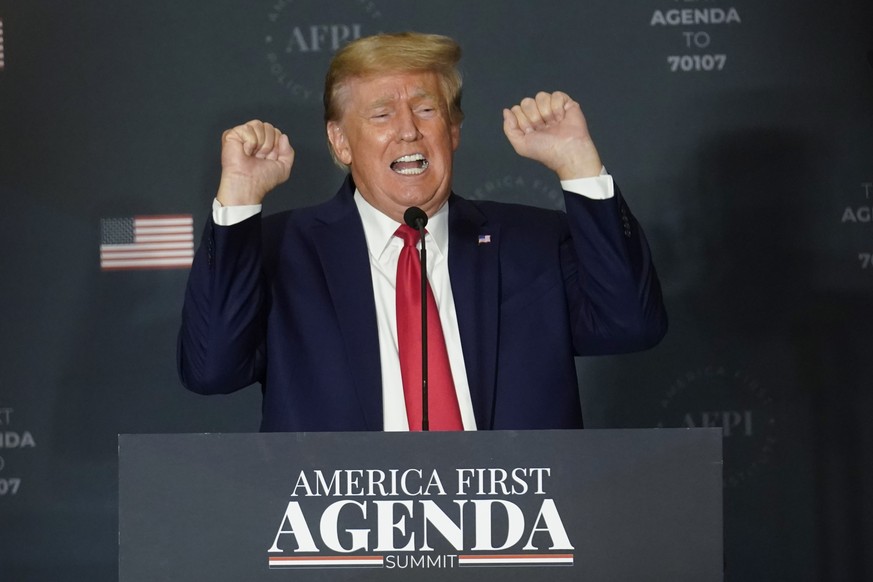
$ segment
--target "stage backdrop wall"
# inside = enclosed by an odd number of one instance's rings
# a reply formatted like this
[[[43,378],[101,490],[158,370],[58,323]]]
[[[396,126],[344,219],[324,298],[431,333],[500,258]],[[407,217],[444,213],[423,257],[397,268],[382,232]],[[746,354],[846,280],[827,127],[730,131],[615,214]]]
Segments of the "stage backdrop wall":
[[[661,346],[642,354],[579,360],[578,367],[587,424],[592,427],[724,426],[727,581],[841,581],[873,578],[873,464],[871,323],[873,319],[873,6],[870,1],[706,0],[415,2],[391,0],[0,1],[0,305],[0,576],[5,580],[114,580],[117,574],[117,433],[256,431],[259,418],[259,392],[255,387],[227,397],[200,397],[184,391],[175,375],[175,341],[187,269],[180,267],[114,269],[107,244],[125,244],[149,216],[173,216],[181,226],[180,256],[190,252],[189,231],[199,237],[218,180],[221,130],[251,118],[270,120],[289,132],[298,155],[291,180],[268,198],[266,212],[316,203],[330,196],[343,179],[326,152],[319,95],[323,74],[332,51],[352,38],[380,31],[412,29],[452,35],[464,46],[465,120],[454,188],[462,195],[558,207],[559,184],[548,172],[516,157],[502,135],[500,109],[540,90],[564,90],[581,102],[604,159],[648,233],[665,290],[672,328]]]

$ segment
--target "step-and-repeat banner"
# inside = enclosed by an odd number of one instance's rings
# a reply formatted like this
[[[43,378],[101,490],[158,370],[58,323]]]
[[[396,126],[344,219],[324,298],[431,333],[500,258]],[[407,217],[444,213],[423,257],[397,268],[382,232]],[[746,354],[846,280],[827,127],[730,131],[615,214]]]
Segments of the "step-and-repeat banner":
[[[220,132],[251,118],[268,119],[288,132],[297,153],[292,178],[267,199],[266,212],[313,204],[331,196],[343,178],[326,151],[321,105],[322,78],[332,52],[351,39],[381,31],[417,30],[451,35],[463,46],[465,124],[456,158],[455,191],[469,197],[560,207],[560,187],[549,171],[517,158],[502,134],[501,109],[541,90],[564,90],[581,103],[603,158],[647,232],[665,292],[672,327],[663,343],[648,353],[578,360],[586,424],[593,428],[723,427],[726,580],[857,580],[873,578],[873,428],[873,333],[873,4],[867,0],[838,2],[721,0],[414,2],[391,0],[194,0],[183,2],[0,0],[0,305],[0,576],[5,580],[114,580],[117,576],[118,433],[245,432],[258,430],[260,394],[256,388],[209,399],[186,392],[175,375],[175,343],[188,264],[218,183]]]

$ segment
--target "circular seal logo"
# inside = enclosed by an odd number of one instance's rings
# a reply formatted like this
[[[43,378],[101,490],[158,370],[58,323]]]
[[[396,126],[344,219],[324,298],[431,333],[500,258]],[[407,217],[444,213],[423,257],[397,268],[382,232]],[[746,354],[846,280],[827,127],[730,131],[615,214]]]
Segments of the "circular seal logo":
[[[266,63],[269,74],[298,102],[319,102],[322,96],[324,76],[333,53],[352,40],[378,32],[382,14],[374,2],[370,0],[348,0],[331,4],[331,10],[325,10],[324,3],[313,0],[272,0],[266,18],[268,26],[264,40]],[[336,20],[340,15],[345,19],[341,22]]]
[[[760,382],[742,370],[717,365],[698,368],[687,372],[674,380],[660,401],[660,418],[659,427],[685,427],[689,428],[718,427],[722,429],[724,440],[724,483],[726,487],[734,487],[750,480],[772,459],[777,440],[775,435],[776,419],[773,413],[774,399]]]
[[[544,208],[564,210],[563,193],[559,183],[554,180],[549,181],[541,179],[508,174],[504,176],[494,178],[481,184],[468,193],[468,198],[476,200],[490,200],[539,206]]]

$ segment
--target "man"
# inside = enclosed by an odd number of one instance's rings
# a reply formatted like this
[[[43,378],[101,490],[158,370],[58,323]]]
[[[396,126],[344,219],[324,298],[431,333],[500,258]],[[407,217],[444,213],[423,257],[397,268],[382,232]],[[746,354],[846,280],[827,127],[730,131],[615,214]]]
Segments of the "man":
[[[262,219],[259,206],[266,194],[289,177],[295,154],[286,135],[268,123],[252,121],[223,133],[222,176],[212,215],[190,273],[179,343],[180,376],[187,388],[200,393],[228,393],[258,381],[263,389],[263,431],[418,430],[416,390],[406,381],[422,371],[410,368],[402,339],[409,323],[401,323],[400,267],[409,261],[398,231],[407,208],[417,206],[427,214],[428,279],[439,313],[429,322],[442,332],[448,398],[453,420],[434,429],[512,429],[581,428],[582,420],[573,355],[617,353],[648,348],[660,341],[667,328],[660,290],[643,234],[601,163],[579,105],[563,92],[540,93],[503,112],[505,134],[518,155],[544,164],[556,173],[565,191],[567,213],[499,203],[468,201],[452,193],[452,159],[460,141],[460,49],[454,41],[442,36],[409,33],[368,37],[349,44],[335,55],[325,82],[325,126],[332,156],[351,173],[335,197],[323,204]]]

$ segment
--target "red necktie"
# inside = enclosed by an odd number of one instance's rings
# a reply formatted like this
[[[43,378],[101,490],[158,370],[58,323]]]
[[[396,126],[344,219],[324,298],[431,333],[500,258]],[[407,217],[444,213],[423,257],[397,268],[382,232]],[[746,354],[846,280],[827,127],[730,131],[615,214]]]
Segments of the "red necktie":
[[[400,254],[397,269],[396,292],[397,330],[401,372],[409,427],[411,431],[420,431],[422,419],[422,355],[421,308],[421,262],[416,248],[420,235],[418,231],[406,225],[401,225],[395,234],[405,242]],[[431,288],[427,285],[428,400],[429,404],[429,430],[463,430],[463,426],[438,312]]]

